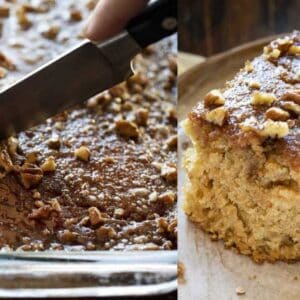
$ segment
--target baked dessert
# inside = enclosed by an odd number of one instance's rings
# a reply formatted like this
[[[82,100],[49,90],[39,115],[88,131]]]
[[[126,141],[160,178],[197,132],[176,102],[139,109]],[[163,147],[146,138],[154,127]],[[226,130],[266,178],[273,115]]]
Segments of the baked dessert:
[[[194,145],[185,152],[184,166],[188,174],[189,181],[185,189],[186,197],[184,208],[191,221],[198,223],[214,240],[222,239],[227,247],[235,247],[243,254],[251,256],[256,262],[283,260],[288,261],[300,260],[300,84],[300,35],[298,31],[290,35],[273,41],[263,49],[263,53],[252,61],[248,61],[233,80],[226,83],[224,89],[210,91],[189,114],[182,126]]]
[[[176,78],[175,39],[171,38],[147,49],[134,60],[136,75],[125,82],[88,100],[85,104],[70,109],[48,120],[43,124],[1,142],[0,153],[0,248],[8,250],[89,250],[175,249],[177,245],[176,232],[176,176],[177,144],[175,107],[176,101]],[[43,0],[39,1],[6,1],[0,5],[2,28],[0,64],[2,77],[0,83],[2,87],[63,51],[83,37],[79,34],[82,23],[97,1],[58,1]]]

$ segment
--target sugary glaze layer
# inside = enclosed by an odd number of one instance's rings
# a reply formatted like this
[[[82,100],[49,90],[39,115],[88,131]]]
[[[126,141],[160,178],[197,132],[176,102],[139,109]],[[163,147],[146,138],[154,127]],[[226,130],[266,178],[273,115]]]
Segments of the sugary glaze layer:
[[[264,49],[264,54],[248,63],[223,90],[213,90],[195,107],[183,125],[186,132],[193,142],[193,146],[185,152],[184,166],[188,174],[189,180],[185,188],[185,198],[184,209],[191,220],[197,223],[215,240],[222,239],[226,247],[235,247],[240,253],[251,256],[256,262],[283,260],[288,261],[296,261],[300,259],[300,196],[299,141],[300,137],[299,124],[299,72],[299,34],[296,32],[290,36],[273,42]]]
[[[84,104],[55,116],[43,124],[2,142],[0,157],[1,172],[0,187],[0,248],[25,250],[72,249],[85,250],[176,249],[176,176],[177,145],[176,126],[176,65],[174,40],[170,39],[148,49],[135,59],[136,75],[126,82],[89,100]],[[24,1],[5,1],[0,11],[7,9],[9,16],[2,18],[3,28],[0,64],[3,69],[3,78],[0,83],[3,87],[79,41],[81,24],[97,1],[57,1],[43,0],[24,5]]]
[[[300,170],[300,118],[300,36],[298,31],[288,36],[274,41],[265,47],[263,54],[252,61],[246,63],[244,68],[231,81],[227,82],[225,88],[218,92],[214,91],[206,96],[204,101],[200,101],[189,115],[191,121],[200,126],[205,122],[215,123],[212,119],[217,116],[208,113],[216,109],[217,114],[224,115],[221,126],[214,126],[215,131],[226,135],[235,147],[246,147],[254,143],[266,144],[279,154],[288,159],[293,167]],[[217,102],[218,96],[222,101]]]

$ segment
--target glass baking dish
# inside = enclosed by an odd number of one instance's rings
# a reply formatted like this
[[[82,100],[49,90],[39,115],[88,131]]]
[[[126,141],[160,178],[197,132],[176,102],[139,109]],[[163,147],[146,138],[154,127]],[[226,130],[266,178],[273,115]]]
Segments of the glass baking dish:
[[[177,251],[136,251],[128,252],[106,251],[76,252],[56,251],[46,252],[0,252],[0,298],[22,298],[91,297],[109,298],[114,297],[139,297],[165,295],[177,290]]]

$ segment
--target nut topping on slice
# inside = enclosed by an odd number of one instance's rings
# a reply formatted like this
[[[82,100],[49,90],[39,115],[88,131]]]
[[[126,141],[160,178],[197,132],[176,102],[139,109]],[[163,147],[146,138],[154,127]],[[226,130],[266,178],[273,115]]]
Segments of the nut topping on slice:
[[[259,132],[261,136],[266,137],[277,138],[281,138],[286,136],[287,134],[288,136],[289,130],[288,123],[279,121],[268,120],[263,123],[263,129]]]
[[[271,107],[273,108],[270,108],[266,111],[265,116],[268,119],[270,119],[274,121],[285,121],[289,119],[290,115],[288,112],[280,108],[275,107]]]
[[[295,103],[290,101],[287,101],[283,103],[282,102],[281,107],[288,111],[293,113],[297,115],[300,115],[300,105],[299,105]]]
[[[292,91],[289,91],[284,94],[281,98],[283,100],[288,101],[292,101],[298,104],[300,104],[300,90],[296,90]]]
[[[219,106],[224,104],[225,103],[225,99],[220,91],[221,90],[213,89],[209,93],[208,92],[204,98],[204,102],[206,106],[210,106],[217,105]]]
[[[216,125],[221,126],[223,125],[228,116],[228,110],[224,107],[223,106],[212,110],[206,113],[205,117],[206,121],[207,121]]]
[[[249,81],[248,84],[250,88],[256,89],[260,89],[261,85],[259,82],[255,81],[251,80],[253,81]]]
[[[300,45],[294,45],[290,46],[288,50],[288,54],[296,56],[296,55],[300,55]]]
[[[275,95],[271,93],[259,92],[254,92],[251,98],[251,104],[254,105],[265,105],[269,106],[278,99],[276,97]]]
[[[281,54],[281,51],[280,50],[276,48],[274,49],[268,46],[264,47],[264,57],[268,60],[273,61],[279,58]]]
[[[254,68],[251,62],[250,61],[246,61],[245,65],[245,69],[247,73],[251,73],[254,69]]]

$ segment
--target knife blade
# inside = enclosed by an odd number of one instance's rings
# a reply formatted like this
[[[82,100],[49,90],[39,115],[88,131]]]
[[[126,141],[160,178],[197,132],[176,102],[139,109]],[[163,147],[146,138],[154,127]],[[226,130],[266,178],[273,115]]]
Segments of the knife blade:
[[[0,93],[0,139],[8,137],[38,124],[57,113],[73,105],[80,103],[97,94],[123,81],[133,74],[131,67],[131,61],[143,48],[175,32],[177,28],[177,0],[158,0],[148,6],[142,14],[130,21],[125,31],[105,42],[100,44],[96,44],[86,40],[72,49],[34,71]]]

